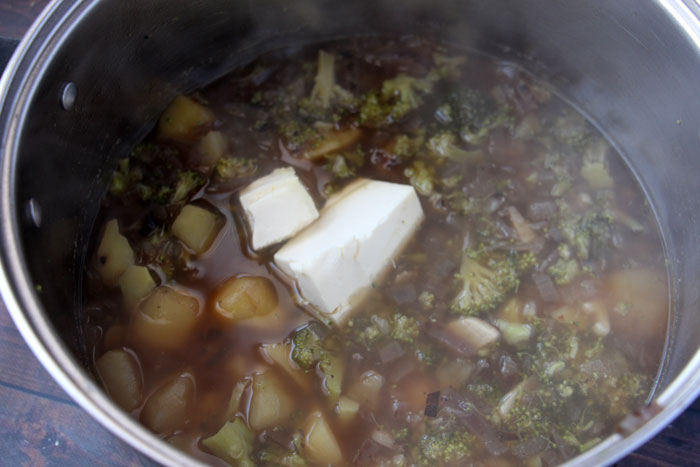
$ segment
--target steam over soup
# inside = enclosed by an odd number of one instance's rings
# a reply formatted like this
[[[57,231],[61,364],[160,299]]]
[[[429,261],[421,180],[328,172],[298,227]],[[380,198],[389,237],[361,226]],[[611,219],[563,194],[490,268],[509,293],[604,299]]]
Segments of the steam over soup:
[[[214,465],[555,465],[595,445],[649,398],[663,353],[668,309],[664,258],[656,225],[643,194],[617,153],[596,129],[545,85],[511,64],[411,37],[399,40],[357,39],[273,52],[190,95],[177,97],[162,115],[156,129],[118,165],[103,205],[86,274],[85,307],[96,374],[113,400],[167,442]]]

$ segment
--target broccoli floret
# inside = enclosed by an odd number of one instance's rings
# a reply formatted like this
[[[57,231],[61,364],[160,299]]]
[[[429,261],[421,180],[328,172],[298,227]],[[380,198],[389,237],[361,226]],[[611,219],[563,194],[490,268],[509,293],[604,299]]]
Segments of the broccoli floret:
[[[431,71],[423,78],[412,77],[405,74],[400,74],[393,78],[384,81],[380,93],[371,91],[366,94],[360,107],[359,118],[359,123],[375,127],[381,127],[398,121],[423,104],[422,95],[430,93],[440,77],[437,73]]]
[[[490,96],[481,91],[470,88],[460,88],[451,92],[448,96],[446,104],[449,106],[452,119],[459,129],[466,126],[472,128],[481,128],[487,122],[490,117],[498,111],[498,107],[494,99]]]
[[[473,315],[492,310],[504,300],[510,292],[519,286],[519,276],[532,267],[536,261],[532,252],[517,254],[499,254],[495,252],[485,254],[467,250],[463,255],[461,267],[456,277],[461,286],[460,290],[452,304],[452,309],[461,314]]]
[[[578,262],[574,259],[566,260],[560,257],[554,264],[547,269],[547,271],[557,285],[565,285],[570,283],[578,276],[580,269]]]
[[[390,335],[393,339],[408,343],[413,343],[418,336],[420,331],[418,323],[415,318],[410,317],[397,313],[392,317],[391,324],[392,327]]]
[[[388,116],[394,121],[398,121],[410,112],[420,106],[423,102],[420,94],[426,94],[431,92],[434,85],[437,80],[433,74],[429,73],[425,78],[416,78],[404,74],[400,74],[394,78],[383,82],[381,92],[381,97],[384,102],[391,103],[391,109]]]
[[[255,160],[235,157],[225,157],[220,159],[219,160],[215,168],[216,174],[221,178],[226,179],[230,179],[242,177],[248,177],[254,175],[258,168]]]
[[[233,422],[228,422],[214,435],[201,441],[207,450],[229,464],[244,467],[255,466],[250,457],[255,437],[253,433],[240,418],[236,418]]]
[[[394,142],[392,152],[398,157],[403,160],[415,157],[424,146],[425,144],[425,136],[424,131],[420,131],[413,137],[403,134],[397,137]]]
[[[457,431],[450,432],[442,431],[437,433],[424,435],[421,439],[418,447],[419,451],[419,465],[431,466],[440,465],[457,465],[468,456],[471,454],[471,447],[475,441],[475,437],[467,432]]]
[[[314,331],[307,326],[296,332],[292,340],[293,347],[291,357],[293,361],[303,369],[311,369],[320,361],[328,357],[320,339]]]
[[[391,123],[387,116],[391,113],[391,106],[381,101],[376,92],[370,90],[366,95],[360,108],[358,120],[360,124],[376,127],[380,127],[390,123]]]
[[[356,175],[355,169],[347,163],[345,158],[341,155],[335,155],[329,156],[326,165],[326,169],[333,173],[335,177],[343,179],[352,177]]]
[[[573,254],[570,247],[565,243],[561,243],[558,248],[559,256],[557,261],[547,269],[547,271],[557,285],[564,285],[569,283],[574,280],[580,271],[580,268],[577,259],[572,258]]]
[[[356,150],[343,152],[339,154],[331,154],[324,156],[327,162],[326,163],[325,168],[333,174],[337,178],[343,179],[352,177],[356,175],[356,169],[360,167],[364,164],[364,152],[358,147]]]
[[[466,142],[473,145],[478,145],[484,142],[484,141],[494,129],[501,127],[512,127],[514,120],[507,109],[502,109],[491,115],[479,126],[466,125],[461,128],[460,135],[461,139]]]
[[[206,178],[201,173],[194,171],[189,170],[178,173],[178,179],[170,201],[171,204],[176,204],[186,199],[191,192],[205,184]]]
[[[384,339],[391,330],[391,326],[387,320],[378,315],[374,315],[370,318],[364,317],[353,318],[347,323],[346,330],[350,339],[363,346],[368,350],[374,347],[378,343]]]
[[[479,145],[484,141],[491,131],[499,127],[513,124],[513,119],[507,107],[500,108],[491,96],[479,90],[470,88],[459,88],[449,93],[447,100],[436,110],[436,116],[442,123],[447,125],[459,134],[462,140],[468,144]]]
[[[453,161],[469,163],[472,164],[482,162],[484,158],[484,153],[480,150],[465,150],[459,147],[456,136],[449,132],[443,132],[430,138],[427,143],[428,150],[433,155],[440,158],[446,158]]]
[[[319,138],[319,132],[310,124],[303,122],[297,118],[288,115],[285,117],[279,117],[277,120],[277,125],[279,133],[287,145],[291,150],[295,150],[307,143]]]
[[[256,457],[257,463],[259,465],[273,466],[290,467],[305,467],[309,464],[300,456],[296,450],[291,452],[278,448],[268,448],[259,452]]]
[[[419,194],[426,196],[431,195],[434,191],[436,182],[435,179],[435,172],[434,168],[429,166],[424,162],[419,160],[414,162],[411,167],[404,169],[404,174],[408,179],[411,184],[415,187]]]
[[[318,60],[317,71],[315,76],[314,85],[309,98],[302,99],[299,104],[300,113],[306,116],[314,118],[326,118],[330,115],[330,111],[335,108],[348,109],[354,109],[357,103],[355,98],[352,93],[346,90],[336,83],[335,70],[335,56],[322,50],[319,51]]]
[[[435,301],[435,296],[432,292],[424,291],[419,295],[418,299],[424,309],[427,310],[433,309]]]
[[[436,52],[433,56],[434,67],[433,72],[443,79],[451,79],[460,78],[460,68],[467,62],[466,57],[462,56],[449,56],[437,53]]]
[[[119,161],[117,170],[113,174],[109,192],[113,195],[120,195],[127,191],[132,184],[131,175],[129,170],[130,160],[129,158],[124,158]]]
[[[612,225],[614,222],[614,215],[608,209],[600,210],[594,209],[583,214],[576,214],[567,209],[563,209],[558,224],[558,229],[567,243],[572,247],[578,258],[583,261],[589,259],[592,251],[598,251],[606,246],[610,243],[612,236]]]

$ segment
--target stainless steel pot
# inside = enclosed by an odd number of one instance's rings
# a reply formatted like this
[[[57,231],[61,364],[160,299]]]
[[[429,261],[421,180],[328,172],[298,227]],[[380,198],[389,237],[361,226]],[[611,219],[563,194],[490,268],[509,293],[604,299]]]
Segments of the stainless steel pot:
[[[654,435],[682,411],[700,392],[700,191],[697,179],[700,174],[700,7],[693,0],[557,0],[431,0],[384,0],[349,2],[314,0],[221,0],[174,2],[163,0],[55,0],[43,12],[22,41],[0,81],[0,213],[0,287],[3,298],[25,340],[48,371],[79,404],[115,434],[155,460],[168,465],[191,464],[195,461],[159,440],[112,404],[86,370],[87,357],[80,332],[81,267],[100,198],[116,160],[151,128],[157,115],[175,93],[197,88],[268,49],[349,34],[402,33],[425,34],[510,59],[549,81],[595,122],[618,147],[643,185],[662,228],[670,276],[673,313],[664,368],[660,375],[655,400],[662,410],[630,436],[615,435],[571,461],[571,465],[596,465],[614,462]]]

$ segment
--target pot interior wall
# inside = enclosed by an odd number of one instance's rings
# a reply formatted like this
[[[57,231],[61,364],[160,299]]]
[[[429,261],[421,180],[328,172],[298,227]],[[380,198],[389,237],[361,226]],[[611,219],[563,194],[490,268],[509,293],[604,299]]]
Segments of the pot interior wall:
[[[176,93],[197,88],[268,49],[311,40],[353,34],[413,34],[434,36],[459,46],[481,50],[515,61],[549,82],[595,122],[618,147],[642,182],[662,227],[670,268],[674,309],[673,338],[660,388],[664,387],[680,372],[697,349],[700,314],[695,313],[699,301],[700,265],[700,190],[695,189],[700,160],[697,156],[700,91],[700,58],[697,51],[658,3],[632,0],[543,2],[539,0],[463,1],[435,0],[397,2],[268,1],[264,2],[219,0],[182,2],[124,0],[87,2],[64,12],[69,20],[57,30],[66,34],[38,58],[41,72],[34,87],[30,110],[24,117],[21,144],[15,168],[17,218],[32,281],[41,287],[41,297],[52,321],[79,359],[86,360],[78,330],[81,313],[81,268],[97,209],[116,161],[151,128],[159,112]],[[78,91],[74,108],[63,110],[59,97],[66,82],[74,82]],[[38,207],[41,211],[40,228],[36,228]],[[34,205],[34,218],[29,213],[30,199]]]

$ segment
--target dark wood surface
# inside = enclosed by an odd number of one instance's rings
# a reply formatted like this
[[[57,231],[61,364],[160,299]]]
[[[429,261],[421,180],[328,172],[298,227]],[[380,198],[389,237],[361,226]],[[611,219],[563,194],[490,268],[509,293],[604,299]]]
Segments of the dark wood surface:
[[[0,302],[0,402],[0,466],[74,466],[151,465],[149,461],[111,434],[73,402],[51,378],[35,358],[20,336],[3,305]],[[680,417],[657,436],[620,462],[619,466],[700,466],[700,398]],[[0,37],[19,38],[46,4],[47,0],[0,0]]]

